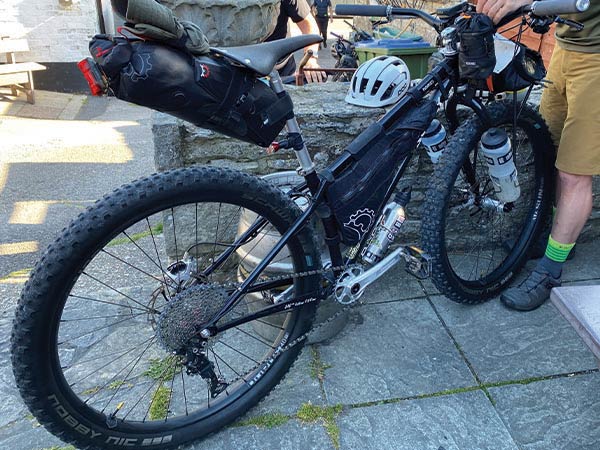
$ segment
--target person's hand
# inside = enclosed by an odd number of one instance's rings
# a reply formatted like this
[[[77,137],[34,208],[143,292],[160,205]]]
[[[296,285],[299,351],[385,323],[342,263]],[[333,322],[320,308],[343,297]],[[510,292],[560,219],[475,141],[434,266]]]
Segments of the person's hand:
[[[533,0],[479,0],[476,8],[477,12],[482,13],[490,17],[494,23],[497,23],[508,14],[524,6],[531,4]]]
[[[325,82],[327,78],[327,73],[319,71],[315,71],[309,70],[311,71],[303,71],[304,75],[308,83],[319,82]],[[310,58],[305,65],[304,68],[315,69],[320,68],[317,59],[313,58]]]

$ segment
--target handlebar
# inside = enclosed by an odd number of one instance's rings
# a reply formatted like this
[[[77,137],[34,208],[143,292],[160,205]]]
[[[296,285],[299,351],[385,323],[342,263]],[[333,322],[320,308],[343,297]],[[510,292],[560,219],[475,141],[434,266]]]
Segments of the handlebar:
[[[341,15],[383,17],[400,16],[416,18],[420,18],[434,28],[439,30],[440,26],[445,23],[441,20],[421,10],[410,8],[401,8],[383,5],[350,5],[338,4],[335,9],[336,14]],[[536,1],[506,16],[500,23],[505,23],[519,16],[524,12],[530,12],[536,16],[555,16],[561,14],[571,14],[583,12],[587,10],[589,6],[590,0],[543,0]]]
[[[363,16],[385,17],[396,16],[404,16],[408,17],[419,18],[423,20],[431,26],[437,29],[443,22],[437,18],[421,10],[410,8],[400,8],[383,5],[348,5],[341,4],[336,5],[335,12],[338,15]]]
[[[590,0],[544,0],[542,1],[534,1],[528,9],[526,6],[526,11],[530,11],[537,16],[551,16],[563,14],[574,14],[584,12],[589,8]]]

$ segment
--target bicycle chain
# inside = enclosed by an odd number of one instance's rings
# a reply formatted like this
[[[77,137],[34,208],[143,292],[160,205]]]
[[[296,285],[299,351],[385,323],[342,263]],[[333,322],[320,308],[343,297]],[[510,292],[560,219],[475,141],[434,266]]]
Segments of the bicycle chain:
[[[287,351],[293,348],[305,340],[313,333],[329,324],[334,320],[350,309],[362,304],[359,300],[345,305],[339,310],[318,325],[310,328],[309,330],[283,346],[278,348],[274,351],[278,354],[275,357],[277,358]],[[295,279],[308,276],[321,275],[339,270],[345,270],[353,266],[351,265],[342,265],[321,269],[282,275],[260,280],[263,282],[269,282],[282,280],[291,278]],[[261,367],[265,363],[264,361],[251,368],[243,374],[227,381],[230,386],[240,380],[246,381],[246,376]],[[327,296],[324,301],[335,301],[331,296]],[[239,283],[229,283],[228,287],[234,287],[239,285]]]

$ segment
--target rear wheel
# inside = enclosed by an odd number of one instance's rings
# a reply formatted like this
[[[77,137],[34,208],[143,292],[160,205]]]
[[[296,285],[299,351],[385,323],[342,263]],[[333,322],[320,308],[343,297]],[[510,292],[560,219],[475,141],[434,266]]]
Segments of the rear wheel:
[[[513,203],[502,203],[496,198],[488,172],[488,167],[479,148],[481,137],[487,129],[477,117],[473,117],[460,126],[450,140],[437,166],[425,201],[422,225],[423,249],[433,258],[432,279],[437,288],[451,300],[462,303],[479,303],[497,295],[509,282],[526,261],[528,250],[538,237],[545,223],[553,195],[553,167],[555,151],[547,126],[537,112],[525,105],[513,130],[513,102],[501,102],[490,105],[488,109],[493,127],[499,127],[506,131],[510,139],[521,192],[520,197]]]
[[[73,221],[37,264],[19,302],[12,337],[12,361],[17,384],[28,407],[48,430],[80,448],[167,448],[198,439],[230,423],[262,399],[285,375],[301,349],[301,344],[282,352],[285,345],[309,330],[315,312],[316,300],[299,308],[241,324],[203,341],[197,335],[203,324],[222,308],[230,294],[242,282],[241,268],[250,271],[299,215],[300,209],[279,190],[260,179],[234,171],[209,168],[190,168],[154,175],[118,189]],[[317,276],[301,277],[270,290],[259,290],[243,298],[218,324],[243,316],[288,287],[293,295],[315,295],[319,285]],[[300,272],[317,268],[320,262],[308,230],[292,239],[275,259],[279,271]],[[258,216],[266,220],[257,234],[208,275],[201,274]]]

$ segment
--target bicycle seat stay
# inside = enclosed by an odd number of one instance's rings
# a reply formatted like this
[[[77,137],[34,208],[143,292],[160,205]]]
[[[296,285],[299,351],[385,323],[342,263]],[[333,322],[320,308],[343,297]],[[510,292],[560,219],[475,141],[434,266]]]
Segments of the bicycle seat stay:
[[[277,63],[281,59],[298,50],[307,46],[322,42],[322,37],[317,35],[301,35],[284,39],[251,45],[222,48],[211,48],[212,52],[230,59],[263,76],[269,75]]]

